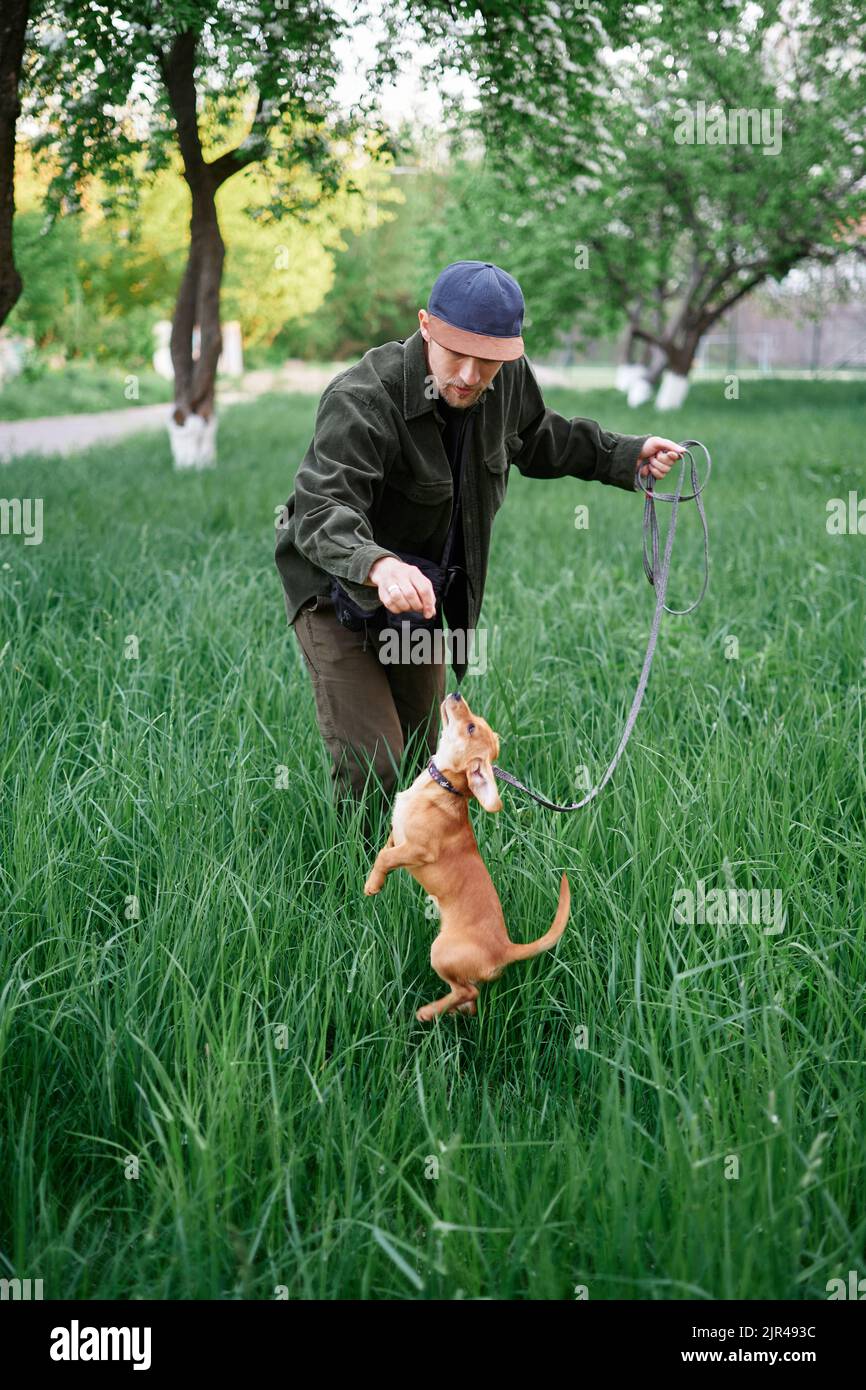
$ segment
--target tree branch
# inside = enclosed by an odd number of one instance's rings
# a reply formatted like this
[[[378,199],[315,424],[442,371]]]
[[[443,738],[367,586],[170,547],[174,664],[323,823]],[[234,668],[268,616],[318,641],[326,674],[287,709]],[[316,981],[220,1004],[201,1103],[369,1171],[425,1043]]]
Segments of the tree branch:
[[[670,345],[669,341],[655,334],[643,329],[635,325],[632,329],[632,333],[634,337],[657,347],[666,353]]]
[[[196,105],[195,66],[197,36],[192,30],[188,30],[175,37],[167,57],[161,50],[157,50],[157,56],[176,125],[179,145],[184,164],[185,175],[188,182],[199,180],[205,165],[198,126]]]
[[[705,310],[697,322],[696,326],[702,335],[724,313],[751,291],[758,284],[768,277],[769,271],[765,269],[755,274],[719,305],[711,309]]]
[[[263,153],[261,144],[266,138],[264,129],[257,131],[256,127],[260,120],[264,107],[264,102],[261,93],[258,98],[256,110],[247,136],[243,142],[232,150],[226,152],[211,162],[208,166],[216,188],[220,187],[225,181],[244,168],[260,159]]]

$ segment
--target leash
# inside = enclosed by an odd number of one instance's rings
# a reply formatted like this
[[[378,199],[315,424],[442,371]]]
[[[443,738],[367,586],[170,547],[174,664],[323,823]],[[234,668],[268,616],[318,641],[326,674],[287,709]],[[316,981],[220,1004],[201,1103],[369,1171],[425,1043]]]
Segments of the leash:
[[[619,744],[600,782],[580,801],[564,805],[554,803],[533,792],[515,777],[497,765],[492,765],[495,777],[524,792],[540,805],[557,812],[570,812],[584,807],[598,795],[613,775],[630,738],[642,704],[655,652],[663,612],[683,616],[695,610],[705,596],[709,577],[709,542],[707,522],[701,495],[710,476],[711,458],[706,446],[695,440],[685,440],[679,446],[684,449],[676,491],[672,493],[657,492],[654,487],[652,475],[648,473],[645,487],[638,472],[637,481],[645,496],[643,523],[643,566],[648,581],[656,590],[656,605],[641,675]],[[695,500],[703,531],[704,557],[704,577],[700,593],[693,603],[681,610],[669,608],[665,602],[680,502]],[[663,558],[659,559],[659,530],[655,501],[671,503],[672,507]],[[706,472],[703,481],[699,481],[693,449],[700,449],[706,458]],[[687,494],[682,492],[687,457],[689,461],[692,492]]]

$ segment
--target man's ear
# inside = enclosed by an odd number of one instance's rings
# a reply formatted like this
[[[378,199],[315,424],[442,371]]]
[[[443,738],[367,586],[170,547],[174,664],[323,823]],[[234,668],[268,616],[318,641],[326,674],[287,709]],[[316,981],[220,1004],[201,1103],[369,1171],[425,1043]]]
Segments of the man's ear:
[[[486,759],[476,758],[469,764],[468,773],[468,785],[470,791],[488,812],[499,812],[502,808],[502,803],[497,790],[495,778],[490,760]]]

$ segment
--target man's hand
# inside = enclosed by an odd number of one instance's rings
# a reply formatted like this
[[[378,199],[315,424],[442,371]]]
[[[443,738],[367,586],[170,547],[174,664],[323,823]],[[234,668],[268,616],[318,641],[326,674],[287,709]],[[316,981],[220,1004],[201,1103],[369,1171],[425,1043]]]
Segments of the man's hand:
[[[673,464],[681,458],[684,452],[681,446],[674,442],[661,437],[651,436],[644,443],[639,458],[640,466],[638,470],[641,476],[645,477],[650,474],[657,479],[663,478],[669,471]],[[644,459],[649,461],[641,464]]]
[[[436,611],[434,590],[428,578],[415,566],[391,557],[382,557],[374,563],[369,573],[367,582],[377,588],[380,600],[391,613],[419,611],[428,619],[433,617]]]

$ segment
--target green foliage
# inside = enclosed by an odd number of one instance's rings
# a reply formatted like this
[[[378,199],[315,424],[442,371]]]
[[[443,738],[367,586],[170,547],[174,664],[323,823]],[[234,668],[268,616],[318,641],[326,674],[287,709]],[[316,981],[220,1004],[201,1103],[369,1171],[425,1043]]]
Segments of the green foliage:
[[[206,244],[210,275],[222,276],[222,253],[213,201],[217,191],[231,185],[220,201],[236,245],[237,284],[227,281],[226,313],[238,312],[251,344],[271,341],[288,317],[313,311],[331,282],[330,248],[338,244],[341,228],[366,226],[362,191],[370,185],[368,162],[387,153],[388,141],[363,102],[346,115],[333,97],[339,69],[337,47],[347,25],[325,2],[306,0],[271,14],[250,0],[172,0],[117,0],[107,5],[91,0],[45,0],[29,52],[25,87],[29,106],[40,127],[31,147],[50,162],[51,178],[44,204],[52,215],[82,212],[94,193],[114,220],[128,219],[120,234],[138,240],[141,194],[163,175],[183,176],[192,195],[194,222],[213,231]],[[134,265],[134,281],[125,280],[114,255],[96,254],[95,274],[84,279],[85,293],[97,279],[108,321],[132,319],[127,361],[149,350],[140,340],[153,315],[129,311],[165,305],[165,264],[177,259],[179,237],[170,233],[154,246],[138,245],[127,267]],[[242,211],[265,227],[292,215],[294,220],[276,249],[261,237],[250,254],[239,234]],[[95,351],[79,312],[80,298],[75,292],[72,330],[60,329],[78,351],[110,356],[124,347],[109,334]],[[213,310],[201,316],[202,369],[211,379],[217,358],[204,344],[216,344],[220,305],[207,297],[198,301]],[[186,193],[168,199],[186,229]],[[190,256],[194,285],[206,272],[196,257]],[[55,289],[65,309],[70,296],[68,283]],[[251,282],[260,290],[251,303],[245,287]],[[20,321],[40,315],[25,304]],[[305,238],[303,230],[318,226],[318,237]],[[213,384],[197,383],[200,400]],[[116,316],[110,298],[120,289]]]
[[[575,323],[588,337],[612,331],[633,319],[655,336],[677,340],[679,316],[684,330],[705,327],[737,296],[767,278],[780,279],[802,259],[831,262],[850,249],[861,223],[866,170],[862,117],[866,104],[866,17],[855,7],[824,2],[797,8],[735,0],[725,7],[724,20],[700,3],[645,9],[636,20],[635,43],[603,58],[592,107],[569,119],[541,87],[531,95],[534,105],[507,141],[487,145],[484,161],[469,157],[455,183],[455,203],[443,209],[430,235],[431,261],[455,259],[475,245],[475,255],[498,259],[521,280],[529,303],[533,350],[552,345],[559,329]],[[700,104],[710,113],[754,110],[780,122],[780,147],[772,155],[758,142],[681,143],[685,114]],[[501,98],[494,88],[481,98],[495,107]]]
[[[83,361],[68,362],[61,369],[49,370],[41,359],[36,359],[22,374],[0,386],[0,420],[15,420],[113,410],[162,402],[171,399],[171,385],[153,372],[139,369],[134,374],[134,382],[128,381],[131,372]]]
[[[63,352],[67,356],[125,363],[136,367],[151,359],[153,351],[152,324],[169,302],[170,288],[163,280],[160,297],[152,280],[153,267],[145,264],[133,249],[129,253],[104,224],[86,228],[80,217],[66,216],[47,228],[43,214],[29,211],[16,217],[16,254],[26,288],[9,321],[10,332],[30,335],[39,347]],[[141,293],[150,276],[151,293]]]
[[[104,212],[105,188],[96,180],[87,185],[80,212],[48,220],[43,209],[49,172],[34,172],[25,152],[21,161],[19,209],[15,225],[17,258],[25,282],[22,296],[8,323],[11,332],[29,335],[41,349],[96,361],[115,362],[134,370],[151,361],[154,349],[153,326],[158,319],[170,319],[188,245],[189,195],[175,165],[146,182],[134,210]],[[222,186],[217,206],[228,247],[222,299],[224,320],[239,319],[247,348],[268,347],[287,325],[316,313],[334,283],[336,262],[355,259],[345,239],[358,246],[377,245],[364,239],[378,224],[392,217],[402,195],[385,168],[366,161],[352,170],[353,192],[347,186],[304,218],[263,225],[248,215],[260,203],[266,176],[253,168]],[[402,277],[408,252],[392,235],[380,256],[367,252],[369,275],[384,284],[397,266]],[[335,336],[343,343],[349,336],[341,326]],[[367,319],[373,326],[384,314]]]
[[[345,237],[344,250],[335,258],[333,285],[321,306],[305,320],[293,320],[278,337],[275,344],[289,356],[335,360],[358,356],[377,343],[408,336],[416,328],[418,308],[425,307],[432,279],[427,279],[429,228],[441,199],[449,197],[450,185],[446,177],[419,166],[404,177],[394,178],[392,186],[402,199],[377,226]]]
[[[634,5],[616,0],[593,0],[593,4],[534,0],[490,0],[482,5],[467,0],[388,0],[383,7],[390,28],[378,60],[384,71],[395,71],[405,58],[407,41],[423,41],[430,53],[428,76],[441,90],[448,122],[470,148],[480,143],[490,156],[530,145],[541,159],[569,165],[580,147],[580,129],[599,99],[599,52],[605,42],[615,42],[639,28]],[[457,74],[467,80],[455,83]]]
[[[228,248],[222,295],[223,320],[240,320],[245,347],[255,357],[265,348],[272,359],[289,356],[330,361],[363,353],[373,343],[408,335],[427,296],[427,243],[437,204],[448,196],[449,178],[416,165],[405,176],[394,176],[385,165],[366,163],[352,171],[357,193],[345,190],[304,219],[263,226],[248,215],[259,204],[264,176],[254,169],[226,183],[218,195],[218,211]],[[174,168],[159,174],[142,190],[135,211],[107,215],[102,208],[104,190],[96,183],[83,202],[82,212],[48,221],[42,209],[48,174],[37,174],[23,158],[15,245],[26,288],[10,320],[10,331],[30,335],[41,349],[137,369],[152,360],[154,321],[171,317],[174,297],[186,254],[189,196]]]
[[[336,192],[343,176],[341,143],[354,134],[355,122],[342,116],[331,96],[339,69],[335,45],[345,32],[345,23],[325,2],[306,0],[271,13],[253,0],[110,0],[45,0],[29,54],[26,85],[32,107],[45,127],[35,145],[55,153],[57,164],[49,198],[54,208],[75,208],[85,177],[99,174],[112,208],[134,206],[138,198],[137,159],[146,158],[148,172],[168,169],[177,151],[177,130],[167,88],[173,51],[179,40],[191,40],[198,68],[198,100],[191,113],[208,141],[207,160],[229,146],[243,161],[266,161],[273,176],[260,210],[274,216],[311,209],[319,197]],[[314,172],[319,186],[313,195],[296,181],[299,167]]]

